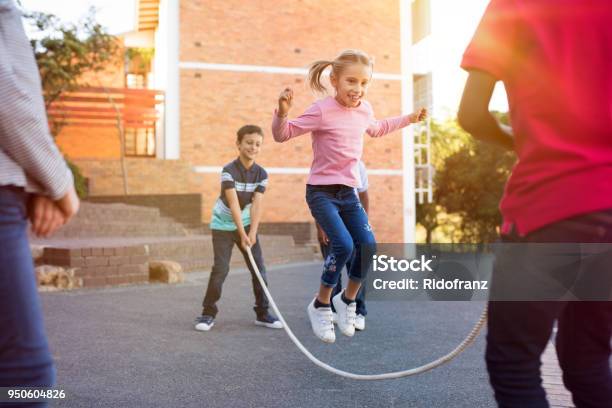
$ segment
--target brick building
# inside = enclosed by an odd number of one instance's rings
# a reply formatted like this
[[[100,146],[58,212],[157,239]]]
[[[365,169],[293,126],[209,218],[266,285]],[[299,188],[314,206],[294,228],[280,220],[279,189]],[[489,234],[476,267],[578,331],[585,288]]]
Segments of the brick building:
[[[127,154],[122,165],[120,140],[115,129],[108,128],[102,131],[67,125],[57,139],[61,147],[91,181],[90,192],[93,197],[123,194],[126,177],[129,195],[198,193],[201,197],[201,221],[207,224],[219,189],[219,170],[236,156],[235,131],[245,123],[259,124],[267,133],[258,162],[268,169],[270,181],[264,204],[263,222],[270,224],[306,223],[312,220],[304,198],[305,183],[312,156],[309,136],[305,135],[286,144],[274,143],[269,129],[278,94],[286,86],[292,86],[296,96],[292,116],[301,113],[315,97],[305,85],[306,66],[314,60],[332,58],[343,48],[361,48],[375,57],[375,73],[368,97],[378,117],[392,116],[413,111],[413,83],[411,49],[413,2],[396,0],[330,1],[306,0],[279,3],[271,1],[139,0],[138,5],[138,25],[135,31],[124,36],[125,47],[155,49],[146,79],[147,87],[164,91],[164,104],[156,105],[160,114],[152,135],[148,136],[147,154]],[[414,241],[414,154],[411,129],[378,139],[365,138],[364,160],[369,170],[371,205],[371,221],[380,242]],[[125,143],[134,137],[126,124]],[[126,85],[129,75],[120,74]]]

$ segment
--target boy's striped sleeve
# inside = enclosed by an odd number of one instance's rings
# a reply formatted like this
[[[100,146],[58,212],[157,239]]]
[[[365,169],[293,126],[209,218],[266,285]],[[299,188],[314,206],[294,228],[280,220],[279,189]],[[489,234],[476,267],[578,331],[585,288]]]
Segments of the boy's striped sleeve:
[[[262,168],[262,180],[257,183],[257,188],[256,186],[255,192],[264,193],[267,187],[268,183],[268,175],[266,171]]]
[[[233,176],[229,170],[225,167],[224,167],[221,174],[221,182],[222,190],[231,189],[231,188],[235,188],[235,181]]]

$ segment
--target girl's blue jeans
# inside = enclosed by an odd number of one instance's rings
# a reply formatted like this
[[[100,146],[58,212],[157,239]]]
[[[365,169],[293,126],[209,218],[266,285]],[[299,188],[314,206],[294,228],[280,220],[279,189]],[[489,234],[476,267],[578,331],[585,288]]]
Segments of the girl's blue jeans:
[[[343,185],[306,185],[306,199],[312,215],[327,235],[332,245],[324,264],[321,282],[325,287],[335,287],[338,281],[340,272],[355,250],[355,258],[348,271],[349,279],[356,282],[362,282],[372,265],[372,257],[376,249],[376,242],[365,211],[361,204],[354,188]]]

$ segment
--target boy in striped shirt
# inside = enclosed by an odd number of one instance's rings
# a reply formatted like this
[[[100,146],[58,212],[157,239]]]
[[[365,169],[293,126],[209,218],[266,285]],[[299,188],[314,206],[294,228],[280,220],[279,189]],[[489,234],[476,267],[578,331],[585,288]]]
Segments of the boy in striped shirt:
[[[261,204],[268,180],[267,174],[264,168],[255,163],[255,158],[259,153],[263,140],[263,131],[259,126],[245,125],[238,130],[236,143],[240,157],[223,167],[221,178],[221,193],[214,206],[210,226],[212,234],[214,261],[203,303],[202,315],[196,318],[195,329],[199,331],[207,331],[211,329],[218,311],[216,303],[220,298],[224,281],[228,274],[233,246],[237,244],[244,257],[251,274],[255,301],[256,325],[272,328],[282,328],[282,323],[268,311],[269,303],[251,265],[245,248],[250,247],[257,266],[267,285],[266,272],[261,249],[257,235],[257,231],[261,217]]]

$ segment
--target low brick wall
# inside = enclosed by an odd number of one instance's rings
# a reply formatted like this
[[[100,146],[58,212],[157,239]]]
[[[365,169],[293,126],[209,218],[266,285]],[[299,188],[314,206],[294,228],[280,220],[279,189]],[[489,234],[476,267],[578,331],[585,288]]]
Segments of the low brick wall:
[[[310,222],[286,222],[288,223],[279,222],[277,223],[262,223],[259,228],[259,233],[271,235],[292,235],[296,245],[301,245],[305,243],[316,241],[316,237],[317,237],[315,224]]]
[[[110,247],[65,248],[45,247],[40,263],[61,266],[67,268],[75,268],[75,277],[82,278],[83,287],[97,287],[123,284],[148,282],[149,278],[148,264],[149,260],[149,251],[147,245],[136,245],[132,246]]]

